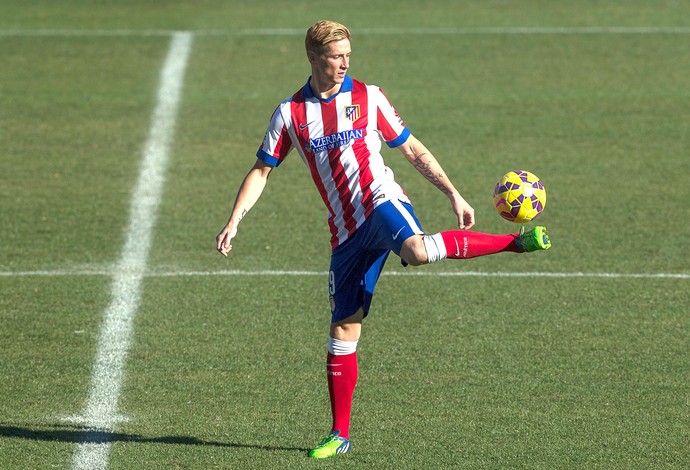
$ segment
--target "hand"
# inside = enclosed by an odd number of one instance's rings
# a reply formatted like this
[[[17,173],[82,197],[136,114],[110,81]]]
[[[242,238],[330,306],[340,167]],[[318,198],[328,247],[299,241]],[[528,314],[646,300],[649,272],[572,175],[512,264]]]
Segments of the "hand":
[[[237,229],[236,224],[229,222],[221,231],[216,238],[217,245],[217,249],[222,255],[227,257],[228,253],[232,250],[232,246],[231,241],[235,237],[237,233]]]
[[[470,229],[475,223],[474,210],[458,193],[454,193],[450,200],[454,211],[458,219],[458,229]]]

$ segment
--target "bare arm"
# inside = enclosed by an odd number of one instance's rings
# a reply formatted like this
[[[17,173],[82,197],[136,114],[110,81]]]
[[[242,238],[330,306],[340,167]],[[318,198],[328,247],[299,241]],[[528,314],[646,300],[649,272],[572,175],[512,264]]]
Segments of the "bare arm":
[[[241,184],[232,209],[231,214],[226,224],[216,237],[217,249],[223,256],[227,256],[232,247],[231,241],[235,236],[237,232],[237,228],[240,222],[259,199],[266,185],[268,177],[272,169],[272,167],[257,159],[256,163],[248,173]]]
[[[458,227],[462,229],[469,229],[475,224],[474,213],[474,209],[465,201],[449,179],[436,159],[421,141],[410,135],[406,142],[398,147],[398,148],[412,165],[430,182],[448,197],[455,213],[458,219]]]

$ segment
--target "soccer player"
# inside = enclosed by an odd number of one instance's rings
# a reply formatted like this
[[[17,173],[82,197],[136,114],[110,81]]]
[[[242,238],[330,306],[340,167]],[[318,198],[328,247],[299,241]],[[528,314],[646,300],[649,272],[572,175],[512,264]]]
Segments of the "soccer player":
[[[475,222],[474,211],[457,190],[427,147],[412,134],[380,88],[357,81],[346,74],[350,64],[351,47],[349,30],[341,24],[331,21],[319,21],[308,29],[305,40],[306,54],[311,67],[311,75],[304,86],[277,107],[273,114],[255,163],[241,184],[228,221],[216,238],[217,250],[227,257],[240,222],[259,199],[272,169],[279,166],[292,149],[296,150],[306,165],[327,208],[332,250],[328,280],[328,290],[332,315],[326,367],[333,423],[329,434],[309,453],[310,457],[325,458],[350,451],[350,415],[353,395],[358,378],[357,349],[364,317],[368,314],[377,280],[391,251],[401,258],[402,264],[415,266],[437,262],[445,258],[463,259],[503,252],[521,253],[549,249],[551,243],[544,227],[538,226],[526,232],[498,235],[469,231]],[[403,189],[394,179],[392,171],[386,166],[380,153],[382,139],[390,148],[397,148],[422,175],[448,197],[459,228],[434,234],[424,232]]]

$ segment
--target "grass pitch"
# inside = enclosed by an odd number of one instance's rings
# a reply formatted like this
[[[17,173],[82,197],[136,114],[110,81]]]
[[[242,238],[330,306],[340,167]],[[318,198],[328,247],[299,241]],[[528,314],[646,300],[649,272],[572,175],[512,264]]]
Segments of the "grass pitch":
[[[333,4],[321,10],[306,2],[166,2],[118,2],[87,6],[80,2],[0,2],[0,161],[3,228],[0,232],[0,365],[0,468],[72,468],[75,449],[86,441],[110,441],[107,468],[595,468],[686,468],[688,460],[688,291],[689,189],[690,9],[676,2],[437,2],[424,8],[414,2]],[[251,164],[273,108],[305,82],[308,70],[303,51],[303,30],[322,16],[343,21],[354,31],[351,75],[382,87],[416,136],[426,143],[476,211],[479,231],[504,232],[517,229],[494,214],[490,200],[494,182],[507,170],[525,167],[541,177],[548,190],[547,208],[537,221],[548,226],[555,246],[548,252],[525,256],[504,255],[404,270],[392,259],[380,283],[359,349],[360,377],[353,413],[353,455],[327,462],[309,462],[305,454],[328,430],[330,418],[323,366],[329,320],[325,274],[329,253],[325,211],[301,161],[294,154],[273,175],[264,196],[242,225],[229,260],[214,253],[214,236],[227,218],[230,201]],[[156,98],[156,87],[173,31],[192,31],[194,35],[164,190],[132,332],[117,411],[125,418],[107,433],[86,435],[78,420],[88,398],[103,316],[111,298],[111,274],[124,242],[130,202]],[[411,198],[424,228],[431,232],[451,227],[454,218],[445,198],[392,150],[384,155]]]

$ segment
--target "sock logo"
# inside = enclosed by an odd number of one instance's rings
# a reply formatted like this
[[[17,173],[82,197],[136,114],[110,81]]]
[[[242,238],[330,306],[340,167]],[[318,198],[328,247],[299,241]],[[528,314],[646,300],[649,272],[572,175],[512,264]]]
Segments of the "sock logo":
[[[332,369],[330,368],[342,366],[344,365],[341,363],[328,363],[326,364],[327,370],[327,375],[332,376],[341,376],[342,372],[330,370]]]
[[[463,245],[462,258],[466,258],[467,257],[468,249],[468,245],[469,245],[467,237],[463,237]],[[457,238],[452,238],[454,239],[456,247],[456,252],[454,256],[457,258],[460,257],[460,250]]]

